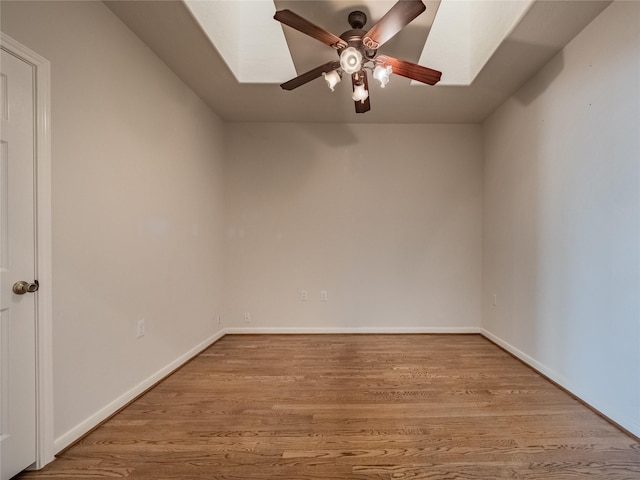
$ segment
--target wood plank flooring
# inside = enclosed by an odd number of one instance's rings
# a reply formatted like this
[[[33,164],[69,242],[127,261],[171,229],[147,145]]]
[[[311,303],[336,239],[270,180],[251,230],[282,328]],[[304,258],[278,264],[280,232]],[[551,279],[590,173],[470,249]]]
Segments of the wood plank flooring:
[[[243,480],[286,479],[384,480],[401,479],[640,479],[640,444],[479,335],[245,335],[227,336],[71,448],[44,470],[22,474],[21,479],[49,478],[86,479],[123,477],[142,480],[197,479]]]

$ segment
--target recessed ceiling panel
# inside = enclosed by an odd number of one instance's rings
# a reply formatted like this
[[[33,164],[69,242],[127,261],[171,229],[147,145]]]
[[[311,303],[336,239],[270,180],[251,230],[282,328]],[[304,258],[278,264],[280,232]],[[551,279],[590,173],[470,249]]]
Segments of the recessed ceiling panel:
[[[493,0],[489,1],[453,0],[442,0],[435,21],[421,55],[419,63],[444,72],[440,85],[454,85],[467,86],[471,84],[498,48],[513,31],[534,2],[533,0]],[[423,85],[418,82],[412,82],[412,85]]]
[[[185,4],[225,61],[232,72],[240,83],[280,83],[295,75],[295,69],[280,25],[272,19],[276,9],[274,3],[269,0],[217,1],[185,0]]]

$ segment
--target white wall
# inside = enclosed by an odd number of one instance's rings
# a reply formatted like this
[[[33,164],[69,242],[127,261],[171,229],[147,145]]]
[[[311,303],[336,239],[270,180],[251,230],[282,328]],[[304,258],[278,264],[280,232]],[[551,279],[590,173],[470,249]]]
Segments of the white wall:
[[[640,2],[616,2],[606,9],[557,56],[484,123],[485,152],[483,238],[483,326],[489,334],[618,423],[640,436],[640,282],[639,278],[640,160]],[[497,294],[497,305],[493,305],[493,294]]]
[[[314,331],[345,329],[366,330],[454,331],[480,327],[481,149],[480,130],[478,125],[363,125],[297,124],[228,124],[225,187],[227,241],[225,280],[225,325],[237,328],[278,328]],[[299,297],[301,289],[309,292],[309,301],[303,302]],[[328,291],[328,302],[320,302],[320,290]],[[244,324],[243,312],[251,313],[251,323]]]
[[[214,320],[221,308],[222,234],[222,187],[223,127],[221,121],[139,40],[100,2],[2,2],[2,30],[52,62],[52,84],[53,248],[55,436],[58,450],[95,424],[152,379],[216,335],[220,329]],[[146,319],[146,337],[135,339],[135,321]]]

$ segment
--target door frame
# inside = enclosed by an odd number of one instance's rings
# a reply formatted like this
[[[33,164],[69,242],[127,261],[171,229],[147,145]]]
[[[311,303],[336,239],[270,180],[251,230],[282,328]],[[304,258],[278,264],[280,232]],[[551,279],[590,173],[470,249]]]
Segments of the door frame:
[[[51,199],[51,87],[50,62],[0,31],[0,48],[32,66],[34,76],[35,134],[35,180],[36,277],[41,285],[36,297],[36,462],[33,466],[37,469],[41,468],[54,459],[53,360],[52,311],[52,222]]]

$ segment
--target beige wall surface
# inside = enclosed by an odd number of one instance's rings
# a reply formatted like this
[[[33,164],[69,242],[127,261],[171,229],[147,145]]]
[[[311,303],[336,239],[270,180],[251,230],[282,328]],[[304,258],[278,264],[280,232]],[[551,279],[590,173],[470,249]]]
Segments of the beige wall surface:
[[[143,44],[100,2],[2,2],[2,31],[51,61],[52,70],[52,144],[53,248],[55,436],[60,441],[78,436],[82,423],[147,378],[211,336],[219,329],[215,319],[221,310],[222,184],[222,125],[219,119]],[[137,340],[135,323],[145,318],[146,336]]]
[[[640,2],[614,2],[484,124],[485,149],[483,239],[483,327],[558,382],[625,427],[640,435],[640,105]]]
[[[478,125],[344,125],[310,124],[231,124],[227,126],[226,187],[226,216],[225,323],[236,328],[365,329],[453,330],[480,327],[481,141]],[[327,291],[328,301],[320,302],[320,291]],[[302,289],[310,294],[307,302],[300,299]],[[251,323],[244,323],[244,312],[250,313]]]

